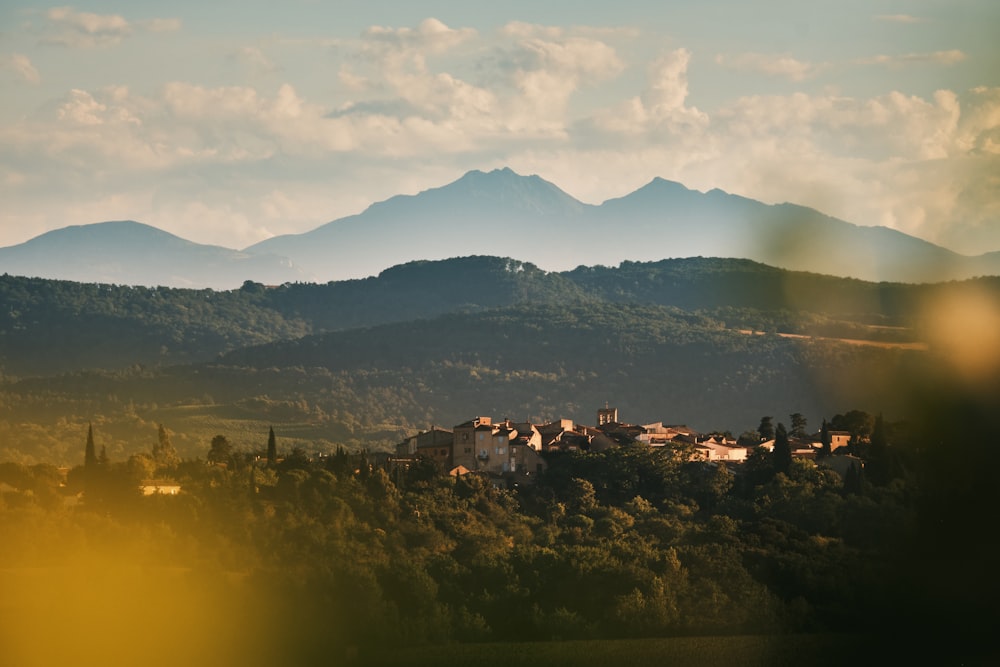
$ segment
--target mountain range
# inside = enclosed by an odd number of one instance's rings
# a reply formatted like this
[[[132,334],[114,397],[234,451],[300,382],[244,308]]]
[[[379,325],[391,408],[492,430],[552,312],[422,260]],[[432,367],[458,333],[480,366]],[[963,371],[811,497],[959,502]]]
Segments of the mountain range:
[[[507,168],[487,172],[471,171],[448,185],[375,203],[359,214],[335,220],[306,233],[273,237],[240,251],[196,244],[136,222],[110,222],[55,230],[19,245],[0,249],[0,272],[90,282],[229,289],[249,280],[270,284],[298,281],[322,282],[374,276],[387,267],[413,261],[476,255],[499,255],[533,263],[548,271],[565,271],[581,265],[615,265],[623,261],[654,261],[666,258],[702,256],[744,258],[784,268],[873,281],[930,282],[1000,274],[1000,252],[968,257],[889,228],[859,226],[795,204],[770,205],[716,189],[703,193],[658,177],[631,194],[596,205],[582,203],[539,176],[522,176]]]
[[[0,271],[8,274],[83,282],[197,288],[231,289],[250,277],[274,285],[308,278],[289,259],[265,253],[246,253],[218,246],[197,244],[151,226],[133,221],[111,221],[88,225],[74,226],[48,232],[19,245],[0,249]]]

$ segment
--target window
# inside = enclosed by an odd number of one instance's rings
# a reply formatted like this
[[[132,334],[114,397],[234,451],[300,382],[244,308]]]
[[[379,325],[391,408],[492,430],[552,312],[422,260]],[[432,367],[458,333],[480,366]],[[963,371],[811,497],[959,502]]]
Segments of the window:
[[[465,447],[464,449],[464,453],[467,454],[471,454],[472,452],[472,448],[470,447]]]

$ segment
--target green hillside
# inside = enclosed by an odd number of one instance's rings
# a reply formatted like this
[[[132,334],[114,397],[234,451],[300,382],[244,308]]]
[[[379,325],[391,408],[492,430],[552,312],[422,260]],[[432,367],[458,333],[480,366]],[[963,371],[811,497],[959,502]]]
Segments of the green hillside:
[[[406,434],[435,425],[449,427],[477,414],[524,419],[570,418],[593,424],[596,409],[610,401],[628,421],[686,423],[701,430],[729,430],[735,435],[755,427],[761,416],[803,413],[815,429],[823,417],[854,408],[894,416],[906,409],[910,389],[926,385],[930,367],[947,376],[938,362],[949,348],[934,337],[943,324],[949,337],[987,351],[994,349],[989,321],[975,322],[946,305],[955,300],[972,302],[971,312],[1000,312],[1000,280],[994,278],[936,285],[877,284],[781,270],[742,260],[694,259],[578,269],[561,275],[508,259],[473,257],[397,266],[372,279],[327,284],[247,285],[234,291],[152,289],[0,277],[0,347],[4,376],[0,390],[0,453],[17,460],[77,461],[82,428],[94,421],[111,456],[123,457],[147,447],[161,422],[177,433],[178,448],[187,455],[203,455],[212,436],[224,432],[246,449],[255,448],[271,423],[278,427],[289,444],[324,452],[339,446],[386,448]]]

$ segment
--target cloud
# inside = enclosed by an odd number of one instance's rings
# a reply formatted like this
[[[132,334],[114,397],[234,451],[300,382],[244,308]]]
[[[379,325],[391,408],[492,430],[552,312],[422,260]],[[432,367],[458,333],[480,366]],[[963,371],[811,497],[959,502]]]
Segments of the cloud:
[[[884,22],[891,22],[909,24],[923,22],[926,20],[924,19],[906,14],[891,14],[887,15],[876,15],[873,20]]]
[[[485,70],[493,77],[494,85],[501,95],[505,129],[516,135],[555,138],[565,137],[567,128],[571,121],[571,99],[581,89],[596,86],[619,75],[624,70],[624,64],[613,46],[602,40],[580,35],[581,31],[517,22],[505,24],[497,33],[501,43],[484,63]]]
[[[39,72],[34,66],[29,58],[22,54],[15,53],[4,56],[0,56],[0,70],[5,70],[13,72],[17,77],[26,82],[33,84],[40,83],[41,79]]]
[[[583,85],[611,77],[618,73],[622,66],[613,48],[599,41],[576,38],[549,40],[537,38],[527,38],[518,45],[515,60],[517,64],[512,75],[513,82],[521,94],[517,104],[522,111],[520,115],[524,123],[543,122],[558,124],[565,123],[567,107],[571,95]]]
[[[155,19],[145,20],[137,22],[140,27],[149,32],[158,33],[172,32],[180,30],[182,26],[181,20],[172,18],[153,18]]]
[[[730,70],[745,72],[756,72],[771,76],[778,76],[797,82],[813,77],[826,66],[798,60],[787,54],[769,54],[748,52],[734,55],[718,54],[715,58],[715,63]]]
[[[434,133],[438,125],[448,122],[459,123],[453,129],[456,141],[461,143],[463,127],[475,122],[482,123],[493,110],[495,98],[489,91],[446,71],[436,71],[428,60],[454,50],[478,35],[474,29],[452,28],[432,17],[423,21],[415,28],[392,28],[375,26],[365,30],[356,53],[349,57],[353,65],[341,64],[337,79],[352,96],[333,116],[358,118],[358,111],[378,109],[405,111],[405,116],[383,116],[373,120],[383,126],[399,123],[405,135],[425,129]]]
[[[433,18],[424,19],[416,28],[393,28],[381,26],[373,26],[364,31],[363,35],[367,40],[392,46],[397,48],[414,49],[422,51],[441,52],[474,37],[478,33],[472,28],[452,29],[437,19]]]
[[[523,23],[510,23],[491,35],[482,36],[472,29],[454,28],[431,18],[412,28],[372,27],[365,31],[353,55],[349,51],[337,75],[348,98],[331,116],[361,118],[396,127],[405,140],[401,145],[425,140],[447,146],[447,151],[481,149],[511,141],[545,138],[564,139],[571,115],[570,99],[582,88],[596,85],[619,74],[624,66],[613,48],[603,41],[562,29]]]
[[[668,142],[678,149],[682,144],[685,149],[697,153],[703,150],[697,146],[707,141],[704,132],[709,123],[709,116],[696,108],[687,105],[688,89],[687,71],[691,58],[691,52],[684,48],[679,48],[662,55],[648,65],[646,75],[646,84],[641,94],[618,104],[598,111],[581,124],[582,131],[592,135],[605,134],[603,142],[591,135],[591,139],[602,145],[614,145],[624,141],[644,143],[655,142]],[[635,150],[635,143],[630,143],[630,148]]]
[[[50,8],[45,15],[49,22],[49,30],[43,39],[44,43],[59,45],[74,48],[96,48],[116,45],[132,35],[137,30],[151,32],[166,32],[178,30],[181,24],[178,19],[164,19],[158,18],[131,23],[120,15],[114,14],[103,15],[87,12],[80,12],[69,6]]]
[[[884,224],[965,250],[1000,248],[1000,202],[996,201],[1000,163],[1000,88],[916,95],[894,91],[855,97],[828,92],[745,96],[702,109],[692,102],[694,53],[675,47],[644,61],[620,33],[512,22],[486,35],[430,19],[408,28],[375,27],[335,45],[328,68],[334,96],[287,84],[221,86],[176,80],[155,90],[117,87],[72,90],[56,103],[0,128],[0,200],[4,201],[2,224],[45,217],[54,227],[117,217],[143,219],[195,240],[235,245],[225,231],[249,244],[271,233],[302,231],[391,195],[441,185],[468,169],[508,165],[523,173],[537,173],[593,203],[626,194],[659,175],[705,190],[715,187],[772,202],[795,201],[860,224]],[[719,54],[718,65],[801,81],[828,65],[803,61],[786,54]],[[882,56],[868,64],[890,66],[960,60],[962,51]],[[267,53],[251,45],[231,55],[261,71],[275,71]],[[0,66],[18,73],[21,61],[5,58]],[[132,35],[151,28],[125,22]]]
[[[278,71],[278,67],[259,47],[251,46],[246,46],[236,50],[231,57],[243,65],[253,73],[258,74],[268,74]]]
[[[968,56],[960,50],[954,49],[942,51],[888,55],[883,54],[856,60],[856,64],[867,65],[883,65],[891,67],[899,67],[916,64],[954,65],[965,60]]]

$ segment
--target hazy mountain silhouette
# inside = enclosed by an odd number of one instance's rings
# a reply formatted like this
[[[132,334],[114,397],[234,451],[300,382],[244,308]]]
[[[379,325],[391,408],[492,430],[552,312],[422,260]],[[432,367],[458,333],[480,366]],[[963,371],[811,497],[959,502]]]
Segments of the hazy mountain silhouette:
[[[294,257],[297,264],[323,281],[376,275],[382,268],[421,259],[434,260],[466,255],[489,255],[508,256],[536,263],[547,271],[575,265],[570,257],[556,258],[567,253],[561,248],[575,233],[589,206],[578,201],[552,184],[536,176],[522,177],[507,168],[486,173],[473,170],[451,184],[412,195],[400,195],[372,205],[360,214],[336,220],[307,233],[274,237],[245,249],[249,253],[266,252]]]
[[[633,193],[596,205],[584,204],[538,176],[522,176],[506,168],[488,172],[472,171],[445,186],[372,204],[362,213],[335,220],[306,233],[273,237],[239,252],[215,246],[198,245],[136,222],[110,222],[55,230],[17,246],[0,249],[0,272],[81,281],[195,287],[234,288],[247,279],[272,285],[289,281],[329,281],[374,276],[385,268],[414,261],[477,255],[505,256],[532,263],[547,271],[567,271],[581,265],[616,265],[623,261],[646,261],[695,256],[749,259],[778,267],[874,281],[929,282],[1000,274],[1000,251],[970,258],[892,229],[851,224],[809,208],[788,203],[771,205],[716,189],[703,193],[658,177]]]
[[[237,287],[250,277],[270,285],[304,279],[305,275],[287,259],[269,254],[249,254],[217,246],[196,244],[148,225],[132,221],[114,221],[80,226],[73,226],[45,233],[22,244],[0,249],[0,271],[10,274],[79,281],[137,285],[231,289]]]
[[[705,256],[745,258],[785,268],[878,281],[928,282],[1000,273],[1000,254],[970,258],[888,228],[858,226],[801,206],[790,204],[770,205],[715,189],[703,194],[659,177],[625,197],[609,200],[598,206],[584,204],[538,176],[521,176],[507,168],[489,172],[471,171],[453,183],[410,196],[398,196],[373,205],[360,214],[339,219],[304,234],[275,237],[245,249],[250,253],[268,252],[286,256],[319,279],[330,280],[373,275],[386,266],[416,260],[479,254],[503,255],[534,263],[546,270],[567,270],[579,265],[613,265],[625,260],[650,261],[674,257]]]

